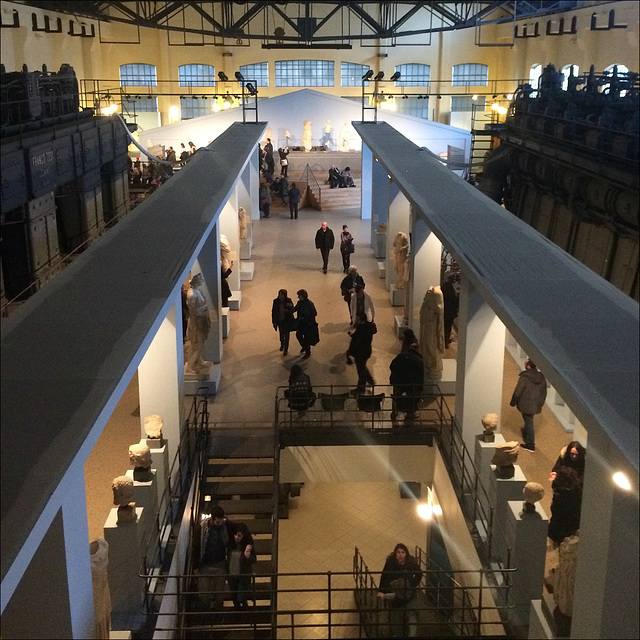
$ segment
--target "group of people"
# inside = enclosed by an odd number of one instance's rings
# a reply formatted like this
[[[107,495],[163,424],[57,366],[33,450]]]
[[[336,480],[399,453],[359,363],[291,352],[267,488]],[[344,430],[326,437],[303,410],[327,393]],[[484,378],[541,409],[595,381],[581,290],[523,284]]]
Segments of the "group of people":
[[[261,182],[259,190],[259,207],[262,217],[266,218],[270,217],[270,207],[272,203],[272,198],[270,192],[279,197],[283,205],[289,204],[290,214],[290,219],[297,219],[301,194],[300,190],[294,181],[290,187],[286,175],[280,178],[276,178],[269,183]]]
[[[322,271],[326,274],[328,270],[328,264],[330,253],[335,245],[335,236],[333,230],[328,225],[326,221],[322,221],[320,229],[317,230],[315,238],[315,247],[320,252],[322,259]],[[339,247],[342,258],[343,273],[347,274],[349,269],[351,256],[355,251],[355,246],[354,239],[346,224],[342,228]]]
[[[286,289],[280,289],[277,297],[273,300],[272,309],[272,327],[279,333],[280,343],[280,350],[284,356],[288,356],[290,334],[294,329],[301,348],[300,353],[304,354],[302,359],[308,359],[311,354],[311,347],[317,345],[319,341],[319,330],[316,320],[317,312],[314,304],[309,298],[306,290],[301,289],[296,292],[298,300],[295,307]]]
[[[331,189],[335,188],[354,187],[356,186],[351,175],[351,169],[348,165],[342,172],[334,164],[329,170],[328,182]]]
[[[247,526],[227,519],[223,507],[214,506],[210,514],[200,524],[194,543],[194,567],[199,576],[199,587],[202,599],[207,599],[210,607],[219,615],[222,609],[226,582],[228,583],[235,609],[244,610],[247,606],[252,570],[252,565],[257,561],[253,538]]]
[[[271,183],[275,174],[274,148],[270,138],[268,138],[263,148],[258,147],[260,169],[267,185]],[[288,162],[289,148],[286,146],[278,149],[278,161],[280,169],[280,176],[285,178],[288,174]]]

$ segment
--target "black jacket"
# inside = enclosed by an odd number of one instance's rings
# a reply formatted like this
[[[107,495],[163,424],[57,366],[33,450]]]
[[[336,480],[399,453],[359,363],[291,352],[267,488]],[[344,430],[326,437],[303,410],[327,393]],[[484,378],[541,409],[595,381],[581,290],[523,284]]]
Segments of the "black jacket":
[[[315,245],[317,249],[321,249],[330,250],[334,248],[335,240],[333,232],[328,226],[325,232],[322,228],[318,229],[315,239]]]
[[[280,318],[280,300],[278,297],[273,300],[272,311],[272,324],[274,328],[278,327],[282,327],[283,329],[291,331],[294,327],[293,308],[293,304],[291,298],[287,297],[284,301],[284,306],[291,304],[292,308],[288,313],[285,309],[283,321]]]
[[[361,275],[357,274],[355,278],[350,275],[345,276],[341,282],[340,286],[341,292],[346,302],[350,302],[351,298],[351,290],[354,289],[357,284],[360,284],[364,289],[365,285],[364,280]]]
[[[416,386],[422,386],[424,382],[424,368],[423,359],[419,352],[413,348],[403,351],[391,362],[390,369],[391,373],[390,378],[390,384],[394,386],[405,386],[409,385]]]
[[[297,313],[298,325],[300,328],[308,325],[314,324],[317,313],[315,306],[311,300],[308,299],[304,300],[299,300],[295,306],[293,311]]]
[[[365,322],[356,325],[355,329],[352,334],[350,345],[347,353],[355,358],[363,358],[368,359],[371,355],[372,351],[373,323]]]
[[[422,573],[417,563],[413,557],[408,556],[404,565],[400,565],[393,555],[386,560],[380,580],[380,584],[379,591],[385,593],[395,592],[396,596],[391,602],[391,607],[398,607],[402,606],[411,600],[415,595],[415,590],[420,583],[422,577]]]

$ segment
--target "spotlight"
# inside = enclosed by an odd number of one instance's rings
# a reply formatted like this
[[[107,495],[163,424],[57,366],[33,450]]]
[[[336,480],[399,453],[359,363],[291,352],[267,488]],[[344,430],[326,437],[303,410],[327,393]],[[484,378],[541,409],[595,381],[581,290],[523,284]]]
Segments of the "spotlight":
[[[506,97],[510,102],[513,98],[513,94],[507,94]]]
[[[218,74],[220,81],[224,82],[228,82],[229,80],[229,79],[223,71],[219,71]]]
[[[373,70],[369,69],[362,77],[362,81],[366,81],[372,78],[373,74],[374,74]]]
[[[403,99],[408,99],[408,96],[407,95],[403,95],[402,98]]]
[[[476,94],[475,93],[472,97],[472,101],[473,99],[474,101],[478,99],[478,95]]]
[[[384,73],[383,71],[379,71],[374,78],[374,80],[375,82],[380,81],[384,78]]]
[[[392,81],[396,81],[399,80],[401,76],[401,72],[397,71],[390,77],[391,82]]]
[[[495,94],[491,97],[495,100],[497,98],[497,94]]]
[[[437,96],[438,99],[442,99],[442,96],[440,95]]]
[[[244,82],[244,78],[242,74],[238,71],[235,72],[235,77],[238,81],[243,82]]]
[[[246,84],[246,88],[250,95],[252,96],[256,96],[258,92],[256,87],[250,82],[249,82],[247,83]]]

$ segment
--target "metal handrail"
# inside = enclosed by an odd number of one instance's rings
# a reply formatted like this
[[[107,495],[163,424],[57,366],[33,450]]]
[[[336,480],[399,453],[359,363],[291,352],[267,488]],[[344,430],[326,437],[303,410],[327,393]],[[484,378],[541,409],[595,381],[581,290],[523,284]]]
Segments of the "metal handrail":
[[[313,194],[313,188],[310,183],[309,176],[312,178],[318,193],[317,197],[319,209],[322,205],[322,189],[309,164],[307,163],[303,172],[303,175],[308,188]]]

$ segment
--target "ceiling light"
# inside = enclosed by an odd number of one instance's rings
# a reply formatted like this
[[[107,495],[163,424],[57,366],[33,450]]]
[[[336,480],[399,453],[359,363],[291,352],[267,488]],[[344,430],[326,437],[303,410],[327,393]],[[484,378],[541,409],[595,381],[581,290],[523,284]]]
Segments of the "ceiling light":
[[[506,98],[511,101],[513,98],[513,94],[507,94]]]
[[[425,520],[430,520],[433,513],[433,509],[431,505],[427,504],[419,504],[417,508],[418,515]]]
[[[631,485],[624,473],[620,472],[616,472],[613,476],[614,483],[624,490],[628,491],[631,489]]]
[[[476,94],[475,93],[472,97],[472,101],[473,99],[474,101],[478,99],[478,95]]]
[[[499,104],[496,102],[494,102],[491,107],[491,108],[493,111],[497,111],[499,108]]]

